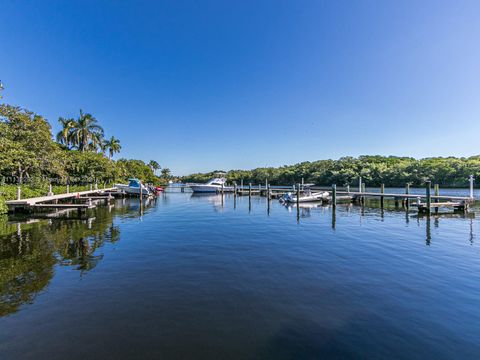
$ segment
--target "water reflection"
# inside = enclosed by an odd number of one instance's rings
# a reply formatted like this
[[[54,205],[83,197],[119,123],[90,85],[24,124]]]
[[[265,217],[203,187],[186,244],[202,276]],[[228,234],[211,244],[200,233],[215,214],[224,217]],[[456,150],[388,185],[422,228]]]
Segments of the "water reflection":
[[[114,207],[100,207],[89,211],[86,218],[77,216],[75,212],[68,214],[63,218],[43,220],[34,219],[18,220],[10,223],[6,217],[0,218],[0,317],[16,312],[24,304],[32,303],[38,293],[42,291],[49,283],[53,276],[55,265],[70,266],[83,273],[92,269],[102,260],[103,256],[97,252],[105,243],[114,243],[120,239],[120,228],[112,223],[115,216],[133,217],[138,216],[139,201],[132,199],[126,200],[117,200]]]

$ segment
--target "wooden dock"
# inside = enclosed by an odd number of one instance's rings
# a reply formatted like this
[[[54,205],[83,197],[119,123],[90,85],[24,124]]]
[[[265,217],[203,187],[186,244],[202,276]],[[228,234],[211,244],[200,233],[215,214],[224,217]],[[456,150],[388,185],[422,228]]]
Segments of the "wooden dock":
[[[384,184],[381,186],[378,192],[366,191],[364,182],[359,184],[359,191],[351,191],[347,186],[347,190],[339,191],[335,184],[330,188],[315,186],[304,186],[300,184],[289,186],[279,186],[271,187],[267,182],[265,186],[259,185],[239,186],[241,187],[234,186],[234,196],[265,196],[269,199],[277,199],[289,192],[300,195],[308,191],[315,192],[328,192],[328,197],[322,201],[328,204],[336,205],[336,203],[351,203],[364,204],[367,199],[379,200],[381,208],[385,207],[385,200],[389,199],[394,201],[396,207],[401,206],[408,210],[410,207],[417,208],[418,212],[430,214],[432,212],[438,213],[440,209],[453,209],[454,212],[467,212],[475,202],[473,195],[473,178],[470,177],[470,197],[460,196],[440,195],[438,183],[434,187],[434,194],[432,194],[431,187],[431,182],[427,181],[424,194],[414,194],[410,193],[410,186],[408,183],[405,189],[405,193],[386,193]]]
[[[10,200],[5,202],[10,212],[32,212],[43,209],[48,209],[52,210],[61,209],[76,209],[80,211],[93,208],[95,207],[95,202],[104,199],[109,199],[113,193],[118,190],[115,188],[108,188],[104,189],[100,189],[69,193],[50,195],[39,197],[21,199],[19,191],[17,194],[17,200]],[[64,202],[68,200],[68,204]]]

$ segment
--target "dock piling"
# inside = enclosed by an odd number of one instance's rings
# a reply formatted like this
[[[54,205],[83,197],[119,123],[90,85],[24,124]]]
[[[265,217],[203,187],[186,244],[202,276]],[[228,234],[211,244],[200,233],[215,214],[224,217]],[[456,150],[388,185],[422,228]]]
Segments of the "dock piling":
[[[382,182],[380,190],[381,194],[384,194],[385,192],[385,186]],[[384,196],[381,196],[380,199],[380,203],[382,209],[384,206]]]
[[[333,184],[332,187],[332,206],[335,207],[336,205],[336,201],[337,193],[336,195],[337,190],[336,188],[336,184]]]
[[[431,210],[431,181],[429,180],[425,182],[426,190],[426,210],[427,214],[430,214]]]
[[[474,180],[475,180],[473,175],[470,175],[469,178],[470,192],[469,196],[472,200],[474,197]]]
[[[21,200],[21,188],[19,185],[17,188],[16,197],[17,195],[17,200]]]
[[[434,201],[436,203],[440,202],[439,201],[439,197],[438,199],[439,193],[439,184],[434,184],[434,194],[436,197]],[[435,213],[438,213],[439,208],[437,207],[435,207]]]

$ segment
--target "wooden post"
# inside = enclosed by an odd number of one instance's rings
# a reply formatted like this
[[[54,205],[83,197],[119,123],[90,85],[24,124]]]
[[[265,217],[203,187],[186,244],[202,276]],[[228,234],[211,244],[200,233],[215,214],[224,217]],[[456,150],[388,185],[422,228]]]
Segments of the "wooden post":
[[[349,195],[350,191],[350,185],[347,185],[347,192]]]
[[[364,193],[366,192],[365,189],[366,189],[365,185],[366,184],[362,182],[361,185],[361,192],[363,195],[361,197],[362,204],[365,204],[365,197]]]
[[[221,186],[221,192],[223,196],[224,194],[224,183],[222,183]]]
[[[297,208],[299,207],[300,197],[300,184],[297,184],[296,193],[296,200]]]
[[[267,191],[266,189],[267,193],[267,198],[269,202],[271,199],[271,195],[270,184],[267,184]]]
[[[431,181],[426,181],[425,185],[426,187],[426,206],[427,206],[426,210],[427,214],[430,214],[431,207],[430,209],[431,203]]]
[[[241,181],[241,185],[240,186],[241,190],[243,190],[243,184],[244,186],[243,179],[242,177]]]
[[[248,194],[249,198],[249,202],[251,202],[252,189],[252,185],[253,184],[249,183],[249,190]]]
[[[359,177],[359,179],[358,192],[362,192],[362,177]]]
[[[66,193],[69,194],[70,192],[70,186],[68,183],[66,186]]]
[[[299,206],[300,200],[300,184],[297,184],[296,195],[296,199],[297,217],[297,222],[299,222],[300,218],[300,210]]]
[[[471,199],[475,198],[474,197],[474,180],[475,180],[473,175],[470,175],[469,178],[470,190],[470,194],[469,194]]]
[[[383,194],[385,193],[385,187],[383,183],[381,185],[381,190],[380,188],[381,194]],[[384,196],[381,196],[380,201],[382,209],[384,206]]]
[[[19,186],[17,186],[17,190],[16,194],[17,196],[17,200],[21,200],[21,187]]]
[[[234,197],[238,196],[237,195],[237,185],[235,181],[234,183]]]
[[[143,215],[143,203],[142,198],[143,196],[142,183],[143,182],[139,181],[140,191],[139,198],[140,204],[139,202],[140,206],[140,214]]]
[[[407,183],[406,186],[405,190],[405,194],[408,195],[410,194],[410,183]],[[409,204],[410,202],[408,197],[406,197],[405,200],[405,205],[407,209],[409,208]]]
[[[49,186],[49,190],[47,196],[51,196],[55,195],[53,193],[52,187],[52,184],[50,182]]]
[[[439,184],[434,184],[434,194],[436,197],[434,200],[435,203],[438,203],[439,201],[439,197],[438,199],[439,193]],[[440,208],[436,207],[435,208],[435,212],[438,213],[438,209]]]
[[[333,184],[332,187],[332,204],[335,208],[336,204],[336,184]]]

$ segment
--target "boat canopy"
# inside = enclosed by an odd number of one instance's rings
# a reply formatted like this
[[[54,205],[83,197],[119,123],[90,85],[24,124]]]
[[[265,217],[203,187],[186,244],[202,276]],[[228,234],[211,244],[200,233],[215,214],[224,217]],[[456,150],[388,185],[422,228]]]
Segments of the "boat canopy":
[[[140,180],[135,178],[133,178],[128,180],[129,182],[129,187],[139,188],[140,186]]]

